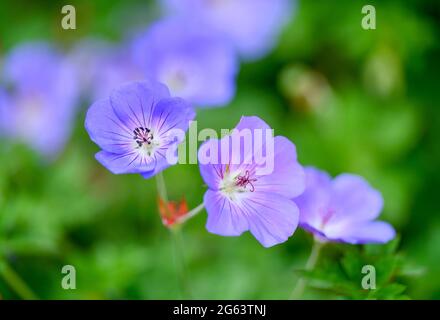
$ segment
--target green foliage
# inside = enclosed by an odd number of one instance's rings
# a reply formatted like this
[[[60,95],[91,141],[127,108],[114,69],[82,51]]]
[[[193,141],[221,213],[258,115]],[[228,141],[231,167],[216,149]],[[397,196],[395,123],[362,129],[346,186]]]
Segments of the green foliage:
[[[333,249],[331,253],[312,271],[302,272],[303,276],[309,280],[310,287],[335,299],[408,299],[406,292],[406,285],[402,283],[403,278],[409,273],[405,268],[405,260],[403,255],[396,252],[398,241],[397,239],[384,246],[372,245],[367,245],[362,248],[354,247],[349,248],[345,245],[340,245]],[[363,278],[369,275],[366,269],[363,273],[364,266],[374,266],[375,288],[369,289],[363,288],[362,284]]]

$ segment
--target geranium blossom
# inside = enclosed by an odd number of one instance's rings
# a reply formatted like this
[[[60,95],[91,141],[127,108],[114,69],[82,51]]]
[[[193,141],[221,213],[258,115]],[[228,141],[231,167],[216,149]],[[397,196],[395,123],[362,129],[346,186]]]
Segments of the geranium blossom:
[[[133,58],[136,65],[140,66],[146,77],[154,79],[167,85],[172,95],[184,98],[198,107],[213,107],[226,105],[235,95],[235,79],[238,69],[235,53],[228,41],[208,28],[203,28],[189,21],[178,19],[167,19],[153,24],[146,32],[135,38],[133,42]]]
[[[263,246],[269,247],[287,240],[294,232],[298,224],[299,211],[293,199],[304,191],[305,180],[302,167],[298,164],[295,145],[285,137],[278,136],[269,141],[257,138],[257,132],[264,132],[271,130],[267,124],[257,117],[243,117],[232,134],[220,140],[216,139],[207,140],[199,149],[199,158],[201,175],[208,187],[204,197],[204,202],[208,215],[206,227],[209,232],[225,236],[237,236],[249,230]],[[251,149],[243,146],[234,146],[232,140],[248,129],[252,137],[253,145]],[[263,173],[256,154],[266,153],[269,160],[273,161],[272,171]],[[204,159],[207,153],[215,153],[210,155],[211,162],[206,164]],[[273,143],[273,151],[268,147],[268,143]],[[224,144],[229,147],[223,149]]]
[[[167,87],[161,84],[153,82],[136,82],[122,86],[115,90],[109,98],[100,100],[94,103],[89,109],[86,117],[85,126],[91,138],[102,150],[96,154],[96,159],[114,174],[139,173],[148,178],[176,163],[166,154],[171,150],[176,150],[176,146],[183,140],[185,134],[178,134],[179,132],[183,133],[188,129],[189,121],[193,119],[195,115],[192,107],[181,98],[171,98]]]
[[[387,242],[395,237],[395,231],[391,225],[385,222],[375,220],[383,209],[383,199],[380,193],[369,185],[365,179],[359,176],[351,174],[342,174],[333,179],[325,172],[312,168],[306,168],[306,190],[302,195],[295,199],[300,209],[300,226],[314,234],[318,240],[344,242],[356,244],[369,243],[383,243]]]
[[[78,100],[78,84],[73,66],[67,62],[59,52],[49,44],[42,42],[32,42],[20,45],[15,48],[6,56],[1,76],[5,83],[5,88],[0,90],[0,132],[8,138],[23,142],[46,157],[52,158],[61,151],[69,136],[74,119],[74,113]]]

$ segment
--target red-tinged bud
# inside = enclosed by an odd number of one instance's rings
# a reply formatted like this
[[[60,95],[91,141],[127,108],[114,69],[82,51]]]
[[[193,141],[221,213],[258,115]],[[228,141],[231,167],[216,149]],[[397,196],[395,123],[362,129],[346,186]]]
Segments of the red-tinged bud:
[[[180,202],[174,201],[165,201],[159,197],[158,200],[159,213],[160,213],[163,224],[167,227],[171,227],[188,213],[188,208],[186,200],[183,198]]]

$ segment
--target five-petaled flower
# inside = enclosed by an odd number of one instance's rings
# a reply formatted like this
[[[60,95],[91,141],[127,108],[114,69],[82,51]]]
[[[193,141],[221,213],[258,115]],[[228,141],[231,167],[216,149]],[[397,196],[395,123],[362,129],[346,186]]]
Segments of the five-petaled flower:
[[[48,43],[42,42],[29,42],[17,46],[6,56],[0,76],[6,83],[5,89],[0,89],[0,134],[24,143],[47,158],[52,159],[61,152],[70,134],[78,101],[77,78],[73,65],[69,63],[55,47]]]
[[[167,19],[155,23],[144,33],[135,38],[133,42],[133,60],[144,73],[146,77],[154,79],[167,85],[173,96],[181,97],[199,107],[216,107],[226,105],[235,95],[235,79],[238,69],[237,57],[231,45],[222,36],[206,27],[202,28],[190,21],[178,19]]]
[[[284,136],[271,137],[273,144],[273,153],[268,152],[267,141],[255,137],[258,130],[262,131],[271,130],[267,124],[258,117],[243,117],[232,134],[219,140],[215,139],[208,140],[199,148],[199,158],[201,175],[209,188],[204,197],[204,203],[208,214],[208,218],[206,227],[209,232],[225,236],[237,236],[249,230],[263,246],[268,247],[284,242],[293,234],[297,227],[299,211],[293,199],[304,191],[305,181],[303,170],[297,161],[295,145]],[[248,130],[252,134],[253,148],[245,148],[244,144],[238,146],[233,144],[234,135],[240,135],[243,130]],[[260,169],[262,165],[255,155],[265,153],[273,162],[272,172],[264,172]],[[209,163],[203,163],[204,153],[212,152]]]
[[[115,90],[109,98],[97,101],[88,110],[85,123],[86,128],[91,138],[102,150],[96,154],[97,160],[114,174],[133,173],[142,174],[145,178],[149,178],[168,167],[176,163],[177,146],[184,138],[184,134],[195,115],[193,108],[186,102],[179,98],[171,98],[166,86],[152,81],[148,82],[134,82],[123,86]]]
[[[302,195],[295,199],[300,209],[300,226],[314,234],[317,240],[343,242],[355,244],[374,243],[386,243],[395,237],[395,231],[390,224],[380,221],[374,221],[379,215],[383,206],[383,200],[381,194],[370,186],[362,177],[351,174],[342,174],[333,179],[325,172],[312,168],[306,168],[306,190]]]

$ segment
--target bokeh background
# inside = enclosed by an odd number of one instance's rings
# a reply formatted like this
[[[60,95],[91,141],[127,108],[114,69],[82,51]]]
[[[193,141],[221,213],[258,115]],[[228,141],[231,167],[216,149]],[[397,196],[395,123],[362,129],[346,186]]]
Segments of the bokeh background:
[[[398,231],[399,238],[385,246],[369,245],[363,247],[331,244],[326,247],[316,270],[305,275],[311,279],[305,298],[440,299],[440,213],[439,206],[440,120],[439,91],[440,57],[440,4],[436,0],[368,1],[376,7],[377,30],[362,30],[361,25],[363,1],[297,1],[291,20],[284,29],[274,50],[262,59],[241,63],[235,99],[223,108],[197,110],[198,128],[233,128],[242,115],[258,115],[270,124],[278,135],[285,135],[297,145],[300,163],[320,167],[335,175],[346,171],[364,175],[385,197],[385,206],[381,219],[391,222]],[[98,148],[90,140],[84,128],[84,118],[89,102],[85,101],[78,107],[73,132],[64,150],[55,161],[46,161],[26,145],[0,140],[0,294],[2,299],[20,298],[11,282],[20,285],[19,277],[41,299],[166,299],[189,298],[216,299],[286,299],[299,277],[312,243],[311,236],[299,229],[288,242],[266,250],[249,233],[235,239],[209,234],[204,227],[206,216],[205,211],[187,223],[182,230],[182,252],[186,266],[188,290],[182,291],[176,266],[176,254],[169,231],[164,227],[158,214],[155,182],[136,175],[113,175],[94,160]],[[0,59],[18,44],[37,39],[52,42],[67,52],[81,39],[96,36],[120,45],[128,33],[148,24],[161,16],[156,1],[79,1],[68,1],[76,7],[77,30],[63,30],[60,26],[62,1],[7,1],[0,1]],[[197,165],[178,165],[164,171],[170,198],[177,200],[185,197],[190,208],[200,204],[205,190]],[[378,289],[371,292],[361,291],[361,266],[369,263],[377,267]],[[63,290],[61,267],[68,264],[76,266],[77,290]]]

